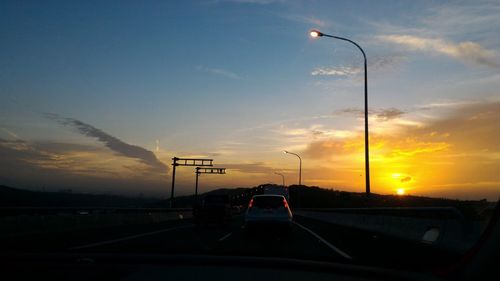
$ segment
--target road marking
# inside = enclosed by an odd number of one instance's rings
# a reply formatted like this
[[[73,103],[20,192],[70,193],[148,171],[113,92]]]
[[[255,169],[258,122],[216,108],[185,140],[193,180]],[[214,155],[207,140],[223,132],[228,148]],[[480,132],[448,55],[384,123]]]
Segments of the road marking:
[[[334,251],[343,257],[347,259],[352,260],[352,257],[347,254],[336,247],[332,244],[327,241],[323,238],[308,228],[294,221],[293,223],[311,234]]]
[[[94,247],[105,245],[112,244],[120,242],[137,238],[147,236],[161,233],[190,227],[192,227],[195,225],[184,225],[182,226],[174,227],[160,230],[151,232],[134,235],[120,238],[116,239],[99,242],[94,243],[85,245],[72,247],[67,250],[76,250]]]
[[[220,242],[224,240],[232,235],[232,233],[229,233],[219,239],[218,241]]]

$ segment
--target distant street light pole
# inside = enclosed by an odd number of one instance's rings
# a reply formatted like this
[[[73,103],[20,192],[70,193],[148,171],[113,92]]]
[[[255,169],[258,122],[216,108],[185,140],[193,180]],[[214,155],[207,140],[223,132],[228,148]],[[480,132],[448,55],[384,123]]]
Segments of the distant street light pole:
[[[285,197],[288,202],[289,204],[290,202],[290,197],[289,190],[285,185],[285,176],[283,174],[276,172],[275,173],[275,174],[281,176],[282,178],[282,182],[283,190]]]
[[[285,186],[285,178],[283,174],[275,172],[275,174],[281,176],[282,178],[282,184],[284,188]]]
[[[310,36],[314,38],[321,37],[327,37],[341,40],[349,42],[353,44],[360,50],[363,55],[364,59],[364,103],[364,114],[365,136],[365,180],[366,194],[369,195],[370,193],[370,180],[369,157],[369,141],[368,118],[368,99],[367,76],[367,60],[366,55],[364,51],[358,44],[351,40],[346,38],[325,34],[317,30],[310,30]]]
[[[286,154],[291,154],[297,156],[299,159],[299,185],[303,185],[301,183],[301,172],[302,162],[301,158],[298,154],[290,152],[285,150],[286,151],[282,151]]]

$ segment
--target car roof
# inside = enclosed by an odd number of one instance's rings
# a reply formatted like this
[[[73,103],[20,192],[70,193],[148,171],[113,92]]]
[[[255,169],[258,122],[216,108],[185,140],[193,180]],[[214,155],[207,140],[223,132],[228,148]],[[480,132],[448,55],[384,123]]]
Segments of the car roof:
[[[261,195],[255,195],[251,198],[260,197],[280,197],[284,198],[284,196],[283,195],[273,194],[263,194]]]

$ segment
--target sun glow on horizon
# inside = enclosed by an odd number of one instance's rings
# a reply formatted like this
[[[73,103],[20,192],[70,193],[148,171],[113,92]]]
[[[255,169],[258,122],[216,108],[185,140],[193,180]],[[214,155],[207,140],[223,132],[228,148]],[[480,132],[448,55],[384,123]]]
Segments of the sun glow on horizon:
[[[394,173],[390,176],[394,179],[397,179],[401,177],[401,174],[399,173]]]

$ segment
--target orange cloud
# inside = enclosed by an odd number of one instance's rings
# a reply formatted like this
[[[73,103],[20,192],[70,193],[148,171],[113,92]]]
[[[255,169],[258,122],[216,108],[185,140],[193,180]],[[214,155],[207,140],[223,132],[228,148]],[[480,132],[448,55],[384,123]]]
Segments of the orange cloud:
[[[415,194],[433,195],[437,194],[455,197],[465,193],[472,197],[491,196],[491,192],[486,192],[484,182],[489,182],[488,191],[492,188],[491,183],[500,183],[500,149],[500,102],[488,102],[457,106],[443,118],[431,120],[418,127],[412,126],[398,126],[386,133],[380,130],[370,135],[371,178],[374,192],[391,193],[396,189],[403,187]],[[334,170],[340,166],[356,167],[364,175],[363,165],[364,161],[364,141],[362,131],[356,137],[340,139],[336,138],[325,139],[309,143],[304,153],[307,158],[320,160]],[[342,179],[348,188],[362,190],[363,182],[359,175],[351,173],[335,173],[336,180]],[[500,184],[498,186],[495,201],[500,193]],[[394,174],[402,175],[395,180]]]

